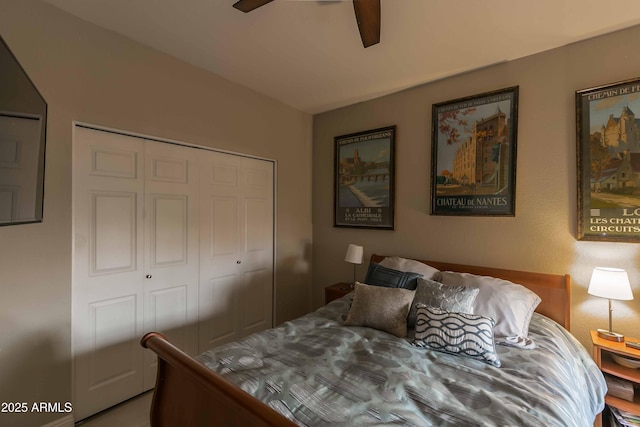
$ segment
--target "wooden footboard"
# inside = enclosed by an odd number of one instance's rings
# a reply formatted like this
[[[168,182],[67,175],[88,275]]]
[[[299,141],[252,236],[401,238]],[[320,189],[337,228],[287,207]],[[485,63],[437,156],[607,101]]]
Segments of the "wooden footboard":
[[[141,345],[155,352],[158,356],[158,365],[156,385],[151,410],[151,427],[174,427],[178,426],[193,427],[205,426],[210,427],[261,427],[272,426],[293,427],[297,425],[265,404],[216,374],[174,346],[161,333],[151,332],[142,337]]]

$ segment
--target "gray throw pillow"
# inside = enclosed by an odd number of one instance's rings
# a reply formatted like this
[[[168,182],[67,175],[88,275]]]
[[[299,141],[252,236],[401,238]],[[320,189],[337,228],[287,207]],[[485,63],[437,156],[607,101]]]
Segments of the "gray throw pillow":
[[[343,325],[350,326],[365,326],[384,331],[400,337],[405,337],[407,333],[407,315],[413,299],[415,291],[401,288],[390,288],[378,286],[370,286],[356,281],[352,305]]]
[[[473,304],[479,292],[479,288],[468,286],[450,286],[431,280],[419,278],[415,296],[409,314],[407,323],[409,328],[415,327],[417,312],[417,305],[422,304],[435,307],[450,312],[459,312],[473,314]]]

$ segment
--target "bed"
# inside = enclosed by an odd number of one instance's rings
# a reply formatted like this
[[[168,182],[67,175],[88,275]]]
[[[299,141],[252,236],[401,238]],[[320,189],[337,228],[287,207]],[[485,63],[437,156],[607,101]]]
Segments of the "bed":
[[[175,347],[160,333],[152,332],[142,337],[141,344],[158,354],[158,371],[151,411],[151,426],[387,426],[391,425],[426,426],[589,426],[603,409],[606,386],[602,374],[581,344],[569,333],[570,275],[546,274],[427,261],[418,261],[446,274],[505,280],[522,285],[541,297],[528,325],[528,344],[494,345],[491,360],[415,345],[428,306],[420,306],[416,326],[403,338],[368,326],[344,326],[363,297],[361,285],[353,292],[309,314],[236,342],[223,345],[192,358]],[[370,266],[385,263],[385,256],[372,255]]]

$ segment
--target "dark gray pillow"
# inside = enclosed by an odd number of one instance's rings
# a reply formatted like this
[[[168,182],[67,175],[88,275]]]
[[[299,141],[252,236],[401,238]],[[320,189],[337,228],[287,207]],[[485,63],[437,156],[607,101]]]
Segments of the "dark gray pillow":
[[[380,286],[392,288],[402,288],[411,290],[415,290],[417,286],[417,279],[423,276],[417,273],[400,271],[385,267],[372,261],[369,265],[367,274],[364,283],[375,286]]]
[[[479,288],[471,286],[455,286],[445,285],[439,282],[418,277],[416,293],[409,314],[407,323],[409,328],[415,328],[417,309],[417,305],[422,304],[435,307],[450,312],[457,312],[473,314],[473,305],[479,292]]]

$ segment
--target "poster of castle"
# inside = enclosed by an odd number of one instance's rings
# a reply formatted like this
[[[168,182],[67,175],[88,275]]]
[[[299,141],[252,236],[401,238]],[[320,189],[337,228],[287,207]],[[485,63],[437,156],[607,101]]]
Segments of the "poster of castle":
[[[394,164],[395,142],[395,126],[335,137],[335,167],[334,226],[339,227],[372,228],[381,229],[394,229]]]
[[[640,118],[635,115],[640,109],[640,80],[631,80],[594,88],[576,91],[578,183],[578,240],[634,242],[640,241]]]
[[[490,216],[515,216],[515,176],[518,99],[518,86],[436,104],[432,107],[432,140],[431,215]]]

